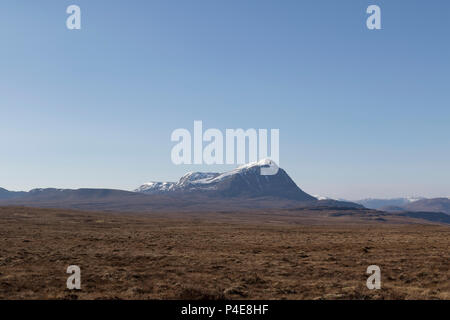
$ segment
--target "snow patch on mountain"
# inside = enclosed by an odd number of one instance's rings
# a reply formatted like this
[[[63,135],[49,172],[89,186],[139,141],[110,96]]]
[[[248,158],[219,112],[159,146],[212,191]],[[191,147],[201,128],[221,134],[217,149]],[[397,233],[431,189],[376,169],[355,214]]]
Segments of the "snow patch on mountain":
[[[406,198],[405,198],[407,202],[411,202],[410,203],[425,199],[424,197],[408,197]]]
[[[334,199],[324,196],[316,195],[312,195],[319,200],[334,200]]]
[[[185,174],[176,185],[180,187],[185,186],[191,184],[203,184],[208,183],[213,179],[219,175],[221,175],[219,173],[215,173],[207,172],[208,173],[200,172],[190,172],[186,174]]]
[[[142,185],[138,188],[133,191],[138,192],[147,193],[160,192],[166,192],[170,191],[174,188],[175,184],[174,182],[149,182]]]

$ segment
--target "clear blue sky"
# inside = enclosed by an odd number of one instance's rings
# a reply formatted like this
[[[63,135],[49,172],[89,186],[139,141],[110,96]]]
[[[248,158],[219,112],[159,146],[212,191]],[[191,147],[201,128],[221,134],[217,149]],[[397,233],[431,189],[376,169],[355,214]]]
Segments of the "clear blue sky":
[[[310,193],[339,198],[390,197],[413,195],[433,197],[450,195],[450,1],[396,1],[242,0],[146,1],[66,0],[50,1],[3,0],[0,4],[0,186],[12,190],[27,190],[38,187],[76,188],[81,187],[100,187],[132,189],[147,181],[176,180],[187,171],[226,170],[232,167],[176,166],[170,161],[170,133],[177,128],[192,128],[194,120],[202,120],[206,128],[280,128],[280,163],[303,190]],[[82,31],[66,30],[66,8],[73,3],[82,8]],[[370,31],[366,28],[366,7],[371,4],[380,5],[382,12],[382,30]]]

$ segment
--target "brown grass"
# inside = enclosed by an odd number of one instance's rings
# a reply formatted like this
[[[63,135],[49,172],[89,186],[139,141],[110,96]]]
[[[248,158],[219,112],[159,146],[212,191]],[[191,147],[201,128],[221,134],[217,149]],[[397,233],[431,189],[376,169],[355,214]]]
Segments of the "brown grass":
[[[128,215],[20,208],[0,208],[0,299],[450,299],[449,264],[450,230],[449,226],[410,224],[390,224],[365,221],[356,223],[338,218],[317,219],[311,214],[239,213],[146,215]],[[64,272],[69,265],[80,265],[82,272],[82,291],[70,291],[65,288],[68,275]],[[380,265],[382,273],[382,289],[371,291],[366,288],[366,267],[372,264]]]

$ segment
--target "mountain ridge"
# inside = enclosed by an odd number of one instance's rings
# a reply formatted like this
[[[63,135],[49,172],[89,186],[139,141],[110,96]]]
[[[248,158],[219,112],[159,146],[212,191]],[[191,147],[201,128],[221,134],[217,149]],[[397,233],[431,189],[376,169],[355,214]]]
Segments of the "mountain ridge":
[[[387,211],[392,212],[410,211],[413,212],[423,212],[444,213],[450,216],[450,199],[448,198],[440,197],[442,198],[423,199],[409,203],[405,205],[401,206],[386,206],[380,209]]]
[[[392,206],[403,206],[416,201],[421,200],[426,198],[422,197],[399,197],[397,198],[390,198],[386,199],[376,198],[368,198],[354,201],[354,202],[362,205],[366,207],[366,208],[375,209],[382,209],[383,207]]]
[[[34,189],[28,192],[12,193],[4,190],[0,199],[0,205],[18,205],[57,208],[84,209],[115,211],[143,211],[166,210],[214,210],[224,207],[236,210],[244,208],[292,208],[296,207],[345,208],[361,209],[365,207],[355,203],[332,200],[319,200],[300,189],[284,170],[279,167],[275,175],[261,175],[261,169],[272,164],[267,159],[259,162],[247,164],[230,171],[221,173],[213,173],[189,172],[182,176],[178,182],[154,182],[143,185],[133,191],[109,189],[58,189],[54,188]]]

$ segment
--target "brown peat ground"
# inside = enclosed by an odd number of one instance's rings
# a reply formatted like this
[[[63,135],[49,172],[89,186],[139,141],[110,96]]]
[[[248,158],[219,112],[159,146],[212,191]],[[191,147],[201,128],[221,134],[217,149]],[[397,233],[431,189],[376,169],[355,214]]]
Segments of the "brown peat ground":
[[[0,299],[450,299],[450,226],[431,224],[424,221],[371,213],[345,214],[322,211],[296,210],[195,213],[124,214],[16,207],[2,207],[0,211]],[[382,289],[369,291],[366,286],[366,268],[374,264],[381,268]],[[81,291],[66,290],[67,270],[68,265],[78,265],[81,269]]]

